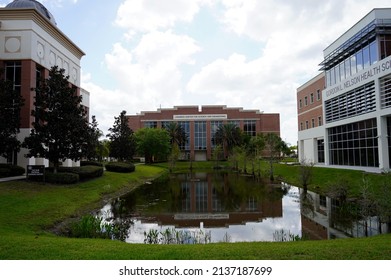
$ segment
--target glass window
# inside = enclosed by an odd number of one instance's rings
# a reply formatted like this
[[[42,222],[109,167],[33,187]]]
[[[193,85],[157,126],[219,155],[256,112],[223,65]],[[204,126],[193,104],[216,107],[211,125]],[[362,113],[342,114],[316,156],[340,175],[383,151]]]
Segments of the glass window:
[[[206,122],[204,121],[198,121],[194,123],[194,144],[195,150],[205,150],[206,148]]]
[[[356,56],[352,55],[350,58],[351,70],[351,74],[353,75],[357,73],[357,67],[356,60]]]
[[[320,101],[321,99],[321,92],[318,88],[317,93],[317,101]]]
[[[345,76],[347,79],[350,75],[351,77],[351,65],[350,58],[346,59],[344,63],[345,67]]]
[[[189,141],[190,137],[190,122],[186,121],[182,121],[184,122],[178,122],[178,123],[182,128],[187,136],[187,140],[185,144],[181,145],[180,149],[183,150],[190,150],[190,145]]]
[[[311,119],[311,125],[313,129],[315,126],[315,119]]]
[[[211,147],[214,147],[215,146],[213,142],[214,137],[216,132],[221,125],[223,125],[223,122],[221,121],[211,121],[210,127],[211,137]]]
[[[330,163],[336,165],[364,166],[379,167],[377,134],[376,123],[376,119],[371,119],[369,120],[356,123],[354,127],[350,124],[339,126],[328,130],[329,134]],[[358,130],[356,134],[351,131],[355,126]]]
[[[357,72],[362,70],[364,66],[363,59],[363,54],[362,50],[361,50],[357,52],[355,56],[356,56],[357,70]]]
[[[363,61],[364,69],[370,66],[370,59],[369,46],[366,46],[363,50]]]
[[[376,63],[378,60],[378,54],[377,41],[375,41],[371,43],[369,48],[370,54],[370,61],[371,65]]]
[[[339,83],[340,81],[340,76],[341,78],[340,71],[340,66],[338,65],[336,66],[335,67],[335,83]]]
[[[307,95],[304,99],[304,105],[307,106],[308,104],[308,99]]]
[[[314,103],[314,93],[311,93],[310,96],[310,102],[311,104]]]
[[[243,131],[247,134],[251,136],[256,136],[256,120],[245,120],[244,123],[244,127]]]

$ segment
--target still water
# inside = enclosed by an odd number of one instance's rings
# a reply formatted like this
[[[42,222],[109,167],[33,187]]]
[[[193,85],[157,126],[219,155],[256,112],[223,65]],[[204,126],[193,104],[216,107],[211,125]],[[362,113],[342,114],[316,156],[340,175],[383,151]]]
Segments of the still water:
[[[244,176],[234,173],[190,173],[173,175],[168,182],[147,183],[131,193],[112,201],[101,209],[99,215],[112,223],[128,224],[126,229],[128,236],[125,241],[129,243],[145,243],[146,234],[152,231],[159,232],[175,231],[197,239],[197,243],[218,242],[274,241],[288,241],[300,238],[305,239],[324,239],[369,236],[388,231],[385,224],[380,224],[376,217],[366,218],[364,222],[361,218],[349,216],[343,209],[336,200],[310,192],[305,192],[299,188],[285,184],[265,184],[248,176]]]

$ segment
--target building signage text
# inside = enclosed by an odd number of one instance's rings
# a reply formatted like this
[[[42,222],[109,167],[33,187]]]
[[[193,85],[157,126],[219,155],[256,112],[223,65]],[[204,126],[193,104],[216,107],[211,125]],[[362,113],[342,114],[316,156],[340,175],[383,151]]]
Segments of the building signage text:
[[[350,79],[349,79],[330,89],[326,90],[326,97],[328,98],[355,85],[359,83],[364,82],[369,79],[376,75],[382,74],[382,73],[391,69],[391,60],[386,60],[388,61],[383,62],[372,67],[358,75],[354,76]]]
[[[214,119],[223,120],[227,119],[227,114],[199,114],[197,115],[174,115],[173,118],[175,120],[209,120]]]

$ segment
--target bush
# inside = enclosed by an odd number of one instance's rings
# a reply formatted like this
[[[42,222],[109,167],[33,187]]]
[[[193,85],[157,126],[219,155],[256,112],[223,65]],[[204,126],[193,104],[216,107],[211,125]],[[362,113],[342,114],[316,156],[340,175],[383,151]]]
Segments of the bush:
[[[24,174],[25,172],[25,168],[23,168],[23,167],[10,164],[0,164],[0,177],[6,177],[19,176]]]
[[[79,180],[82,181],[91,179],[102,176],[103,174],[103,167],[95,166],[83,166],[79,167],[59,167],[58,172],[62,173],[64,172],[78,174],[79,176]]]
[[[103,164],[99,162],[93,161],[81,161],[80,164],[80,166],[96,166],[103,167]]]
[[[78,182],[79,180],[79,175],[74,173],[61,172],[55,173],[51,173],[47,172],[46,174],[45,172],[45,182],[51,183],[54,184],[73,184]]]
[[[107,170],[113,172],[127,173],[134,172],[135,170],[135,166],[133,163],[119,162],[111,162],[105,165],[106,169]]]

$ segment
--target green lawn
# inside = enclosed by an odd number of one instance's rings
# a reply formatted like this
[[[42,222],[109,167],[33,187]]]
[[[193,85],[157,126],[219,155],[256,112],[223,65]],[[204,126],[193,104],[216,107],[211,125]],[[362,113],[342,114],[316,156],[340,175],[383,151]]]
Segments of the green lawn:
[[[158,245],[128,244],[118,241],[95,239],[76,239],[57,236],[52,231],[55,226],[65,220],[77,217],[100,207],[110,198],[130,191],[146,181],[152,180],[166,172],[165,167],[138,165],[135,173],[127,174],[105,172],[103,177],[87,182],[69,186],[63,186],[21,181],[0,183],[0,259],[98,259],[194,259],[333,259],[391,259],[391,234],[367,238],[319,241],[307,241],[276,243],[263,242],[247,243],[224,243],[201,245]],[[279,166],[275,171],[281,176],[293,173],[295,169],[283,169],[293,167]],[[198,164],[201,169],[207,168],[207,164]],[[186,164],[182,162],[182,170],[186,169]]]

